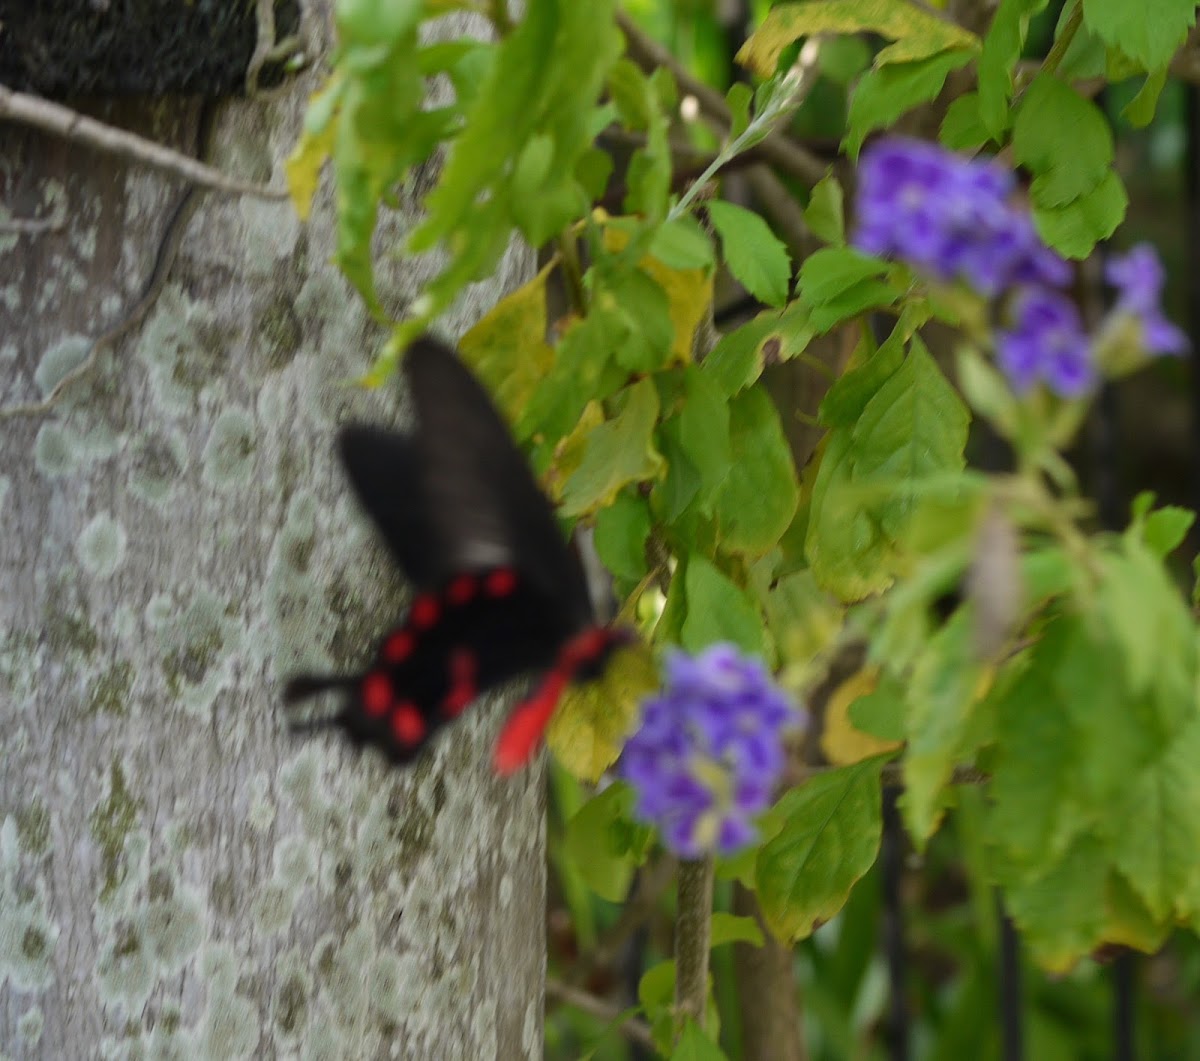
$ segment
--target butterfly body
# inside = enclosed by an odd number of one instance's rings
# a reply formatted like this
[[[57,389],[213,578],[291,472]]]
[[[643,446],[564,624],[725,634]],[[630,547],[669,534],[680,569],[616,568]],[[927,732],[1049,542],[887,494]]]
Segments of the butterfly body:
[[[540,673],[545,676],[529,701],[514,710],[497,746],[496,767],[508,773],[531,758],[562,690],[572,681],[594,677],[613,649],[630,635],[596,625],[582,567],[563,541],[550,506],[483,389],[447,346],[422,338],[406,354],[405,371],[417,409],[418,425],[412,433],[399,433],[360,424],[344,428],[339,437],[341,459],[353,488],[417,593],[403,621],[383,637],[366,672],[349,676],[301,676],[288,683],[284,699],[291,702],[331,689],[342,690],[346,701],[340,714],[303,726],[339,725],[354,743],[376,745],[398,765],[413,761],[439,729],[455,720],[479,695],[519,674]]]

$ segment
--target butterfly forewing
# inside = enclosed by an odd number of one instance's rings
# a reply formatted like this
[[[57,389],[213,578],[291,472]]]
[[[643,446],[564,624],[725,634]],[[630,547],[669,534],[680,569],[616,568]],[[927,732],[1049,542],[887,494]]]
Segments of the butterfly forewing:
[[[288,684],[284,698],[295,701],[328,689],[345,691],[344,709],[327,722],[341,725],[356,742],[376,744],[398,763],[411,761],[439,728],[454,720],[478,695],[517,674],[561,667],[560,653],[593,624],[583,566],[565,544],[552,510],[486,393],[448,347],[426,337],[409,348],[404,365],[417,413],[416,430],[404,435],[365,425],[350,425],[339,434],[339,452],[354,491],[418,593],[403,623],[383,637],[371,666],[358,677],[297,677]]]

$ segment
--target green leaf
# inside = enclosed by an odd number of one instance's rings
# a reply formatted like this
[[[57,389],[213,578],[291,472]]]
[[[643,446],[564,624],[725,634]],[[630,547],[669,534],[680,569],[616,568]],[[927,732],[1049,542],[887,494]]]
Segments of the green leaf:
[[[1163,560],[1182,544],[1196,517],[1195,512],[1176,506],[1165,506],[1150,513],[1146,516],[1142,530],[1144,540],[1152,553]]]
[[[842,322],[874,309],[881,309],[895,303],[902,293],[886,281],[870,279],[853,285],[823,304],[810,308],[809,320],[814,334],[825,334]]]
[[[1150,124],[1154,117],[1159,99],[1167,79],[1169,68],[1164,66],[1150,74],[1148,74],[1136,96],[1122,109],[1121,114],[1134,128],[1142,128]]]
[[[594,294],[592,312],[607,331],[615,362],[630,373],[649,374],[661,368],[669,355],[674,334],[667,295],[657,282],[641,269],[629,269],[610,277]]]
[[[654,447],[652,438],[659,408],[656,390],[651,380],[643,379],[628,388],[625,406],[617,416],[596,428],[588,437],[581,463],[564,484],[562,514],[568,516],[583,515],[612,504],[620,490],[628,484],[658,477],[664,469],[664,462]]]
[[[707,209],[714,228],[721,238],[724,257],[730,271],[751,295],[768,305],[778,306],[787,301],[791,267],[786,248],[760,216],[734,204],[717,200],[709,203]]]
[[[1085,24],[1108,44],[1138,62],[1143,69],[1153,70],[1165,67],[1185,40],[1189,29],[1195,22],[1195,3],[1191,0],[1150,0],[1134,5],[1118,0],[1082,0]]]
[[[950,385],[919,338],[914,336],[908,357],[902,367],[888,379],[868,403],[854,428],[854,456],[857,476],[890,482],[892,496],[878,509],[882,530],[895,540],[902,537],[917,503],[917,493],[905,488],[921,478],[962,469],[970,416],[954,388]]]
[[[949,49],[972,49],[978,46],[977,38],[952,22],[941,19],[901,0],[810,0],[810,2],[775,4],[763,22],[737,54],[737,62],[750,68],[761,77],[773,75],[783,50],[799,38],[823,33],[838,34],[876,33],[899,43],[886,48],[887,57],[876,61],[895,62],[922,59]]]
[[[882,387],[905,363],[904,339],[900,329],[895,327],[882,345],[868,355],[865,361],[844,373],[830,388],[820,406],[819,412],[821,423],[830,427],[852,427],[858,420],[870,401]]]
[[[596,514],[595,544],[598,555],[606,567],[614,576],[636,582],[644,576],[647,569],[645,547],[651,528],[651,517],[645,500],[636,494],[620,493],[611,506],[602,509]]]
[[[726,1056],[717,1044],[704,1033],[693,1019],[689,1017],[670,1057],[670,1061],[726,1061]]]
[[[831,246],[840,246],[845,243],[843,191],[840,183],[833,174],[829,173],[812,189],[807,207],[804,213],[805,221],[811,231],[820,239]]]
[[[973,57],[973,51],[956,48],[911,61],[876,67],[861,79],[851,99],[847,121],[848,129],[844,143],[851,158],[856,159],[863,143],[871,131],[893,125],[906,112],[938,97],[949,73],[967,64]]]
[[[842,908],[854,884],[869,870],[877,855],[881,834],[881,801],[880,774],[885,757],[879,757],[818,775],[784,796],[778,803],[786,821],[778,834],[761,848],[755,870],[758,897],[765,917],[774,934],[792,943],[808,936]]]
[[[883,740],[900,741],[905,739],[904,724],[904,701],[905,689],[898,680],[883,673],[874,691],[858,697],[850,704],[849,717],[854,727],[862,732]]]
[[[1009,103],[1013,87],[1013,70],[1022,53],[1030,18],[1046,7],[1046,0],[1001,0],[984,42],[978,65],[979,97],[979,114],[990,138],[998,142],[1010,123]]]
[[[754,388],[742,392],[729,403],[729,425],[732,462],[716,497],[715,510],[722,548],[760,556],[774,546],[790,524],[795,513],[799,497],[794,462],[774,404],[764,389]]]
[[[979,353],[974,347],[964,346],[958,353],[957,374],[958,381],[964,395],[971,407],[991,424],[1002,438],[1011,440],[1016,436],[1020,422],[1020,410],[1016,397],[1002,376]]]
[[[742,81],[735,81],[726,94],[726,101],[730,115],[730,127],[727,135],[730,141],[736,140],[748,127],[750,116],[749,110],[753,95],[753,91],[749,85]]]
[[[952,150],[964,150],[977,148],[990,140],[990,135],[983,122],[980,110],[980,99],[978,93],[964,93],[950,103],[939,131],[939,138],[944,145]]]
[[[1069,86],[1050,75],[1041,74],[1029,86],[1022,100],[1013,131],[1013,149],[1017,162],[1029,168],[1034,175],[1030,191],[1034,206],[1043,210],[1061,209],[1094,192],[1111,173],[1114,151],[1112,134],[1107,119],[1093,102],[1084,99]]]
[[[710,931],[710,946],[714,948],[721,945],[736,942],[747,943],[757,947],[764,944],[764,938],[762,931],[754,917],[746,916],[738,916],[721,911],[714,911],[711,916]]]
[[[746,651],[761,656],[765,650],[761,615],[747,594],[702,557],[692,556],[688,559],[684,578],[687,613],[682,625],[680,643],[691,653],[719,642],[731,642]]]
[[[1200,910],[1200,775],[1195,767],[1200,760],[1200,718],[1193,716],[1186,728],[1165,748],[1161,756],[1133,775],[1126,787],[1124,804],[1112,823],[1116,865],[1156,919],[1167,921],[1194,917]]]
[[[678,218],[666,222],[655,231],[649,250],[650,254],[665,265],[675,269],[707,269],[715,263],[712,242],[693,215],[686,214]]]
[[[1066,257],[1077,259],[1085,258],[1101,240],[1108,238],[1124,219],[1128,198],[1119,176],[1111,171],[1097,188],[1088,194],[1059,209],[1035,208],[1033,213],[1036,227],[1043,240]]]
[[[821,248],[807,258],[801,267],[799,285],[803,297],[810,303],[817,306],[830,302],[864,280],[881,276],[887,271],[887,265],[876,258],[865,255],[852,248]]]
[[[628,897],[629,886],[640,859],[631,854],[633,834],[637,827],[632,824],[634,791],[624,782],[616,782],[589,800],[568,822],[565,840],[567,852],[579,869],[589,888],[602,898],[615,903],[624,902]]]
[[[909,745],[903,763],[905,790],[900,806],[906,824],[914,840],[921,845],[935,831],[941,819],[945,789],[952,779],[954,767],[972,753],[978,736],[972,732],[981,667],[973,650],[973,619],[970,609],[962,608],[930,639],[917,660],[907,686],[905,727]]]
[[[726,402],[709,373],[689,364],[684,371],[684,405],[677,417],[679,445],[698,475],[698,499],[701,512],[707,515],[711,513],[713,502],[725,483],[734,461],[733,442],[731,436],[731,409],[737,409],[739,404]]]

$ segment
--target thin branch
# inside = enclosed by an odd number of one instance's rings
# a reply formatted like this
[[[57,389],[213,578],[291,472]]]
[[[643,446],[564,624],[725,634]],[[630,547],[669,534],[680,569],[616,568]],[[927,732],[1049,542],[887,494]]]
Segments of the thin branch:
[[[609,1022],[617,1021],[622,1011],[610,1003],[587,992],[556,980],[548,979],[546,983],[546,998],[578,1009],[602,1020]],[[656,1048],[649,1026],[639,1018],[631,1016],[620,1023],[619,1029],[628,1039],[652,1050]]]
[[[711,921],[715,862],[711,855],[697,860],[680,861],[678,880],[678,911],[675,933],[676,980],[675,985],[675,1020],[676,1036],[682,1033],[686,1020],[690,1018],[703,1029],[707,1009]]]
[[[218,170],[161,144],[88,117],[62,105],[0,85],[0,120],[15,121],[90,147],[149,166],[208,190],[230,195],[244,195],[273,200],[285,199],[289,192],[284,188],[275,188],[230,177]]]
[[[670,71],[682,91],[696,98],[703,112],[726,131],[731,127],[732,118],[723,95],[688,72],[669,51],[647,36],[625,12],[618,10],[617,23],[626,37],[630,57],[647,72],[663,66]],[[757,146],[765,160],[809,185],[816,185],[825,175],[828,164],[779,132],[772,132]]]

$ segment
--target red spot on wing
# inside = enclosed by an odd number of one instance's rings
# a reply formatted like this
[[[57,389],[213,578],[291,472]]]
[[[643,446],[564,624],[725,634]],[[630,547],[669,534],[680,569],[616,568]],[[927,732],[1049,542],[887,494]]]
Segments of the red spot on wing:
[[[508,775],[528,763],[540,746],[546,726],[551,718],[569,678],[562,670],[557,669],[547,674],[533,695],[517,707],[509,717],[498,739],[493,760],[497,774]]]
[[[467,707],[477,694],[476,679],[478,664],[476,656],[470,649],[458,648],[451,653],[449,664],[450,674],[450,688],[442,703],[442,710],[451,717],[456,717]]]
[[[412,652],[415,645],[415,638],[409,630],[399,630],[389,636],[384,643],[383,656],[388,662],[395,664],[403,662]]]
[[[611,640],[610,632],[602,627],[593,627],[579,634],[564,645],[560,652],[560,666],[571,670],[600,656],[605,651]]]
[[[510,595],[515,589],[517,585],[517,574],[510,568],[498,568],[488,573],[485,579],[485,587],[488,594],[493,597],[501,598]]]
[[[470,574],[464,574],[455,577],[448,585],[445,595],[448,602],[453,605],[460,606],[469,602],[474,596],[478,590],[478,579]]]
[[[410,615],[412,625],[419,629],[427,629],[436,623],[441,611],[441,607],[437,599],[430,595],[420,595],[413,603]]]
[[[419,710],[410,701],[401,701],[393,710],[391,721],[392,730],[397,740],[406,747],[410,747],[420,742],[426,734],[426,723]]]
[[[376,671],[366,675],[361,684],[361,699],[365,710],[368,715],[376,718],[382,716],[392,704],[393,698],[393,691],[392,684],[386,674]]]

